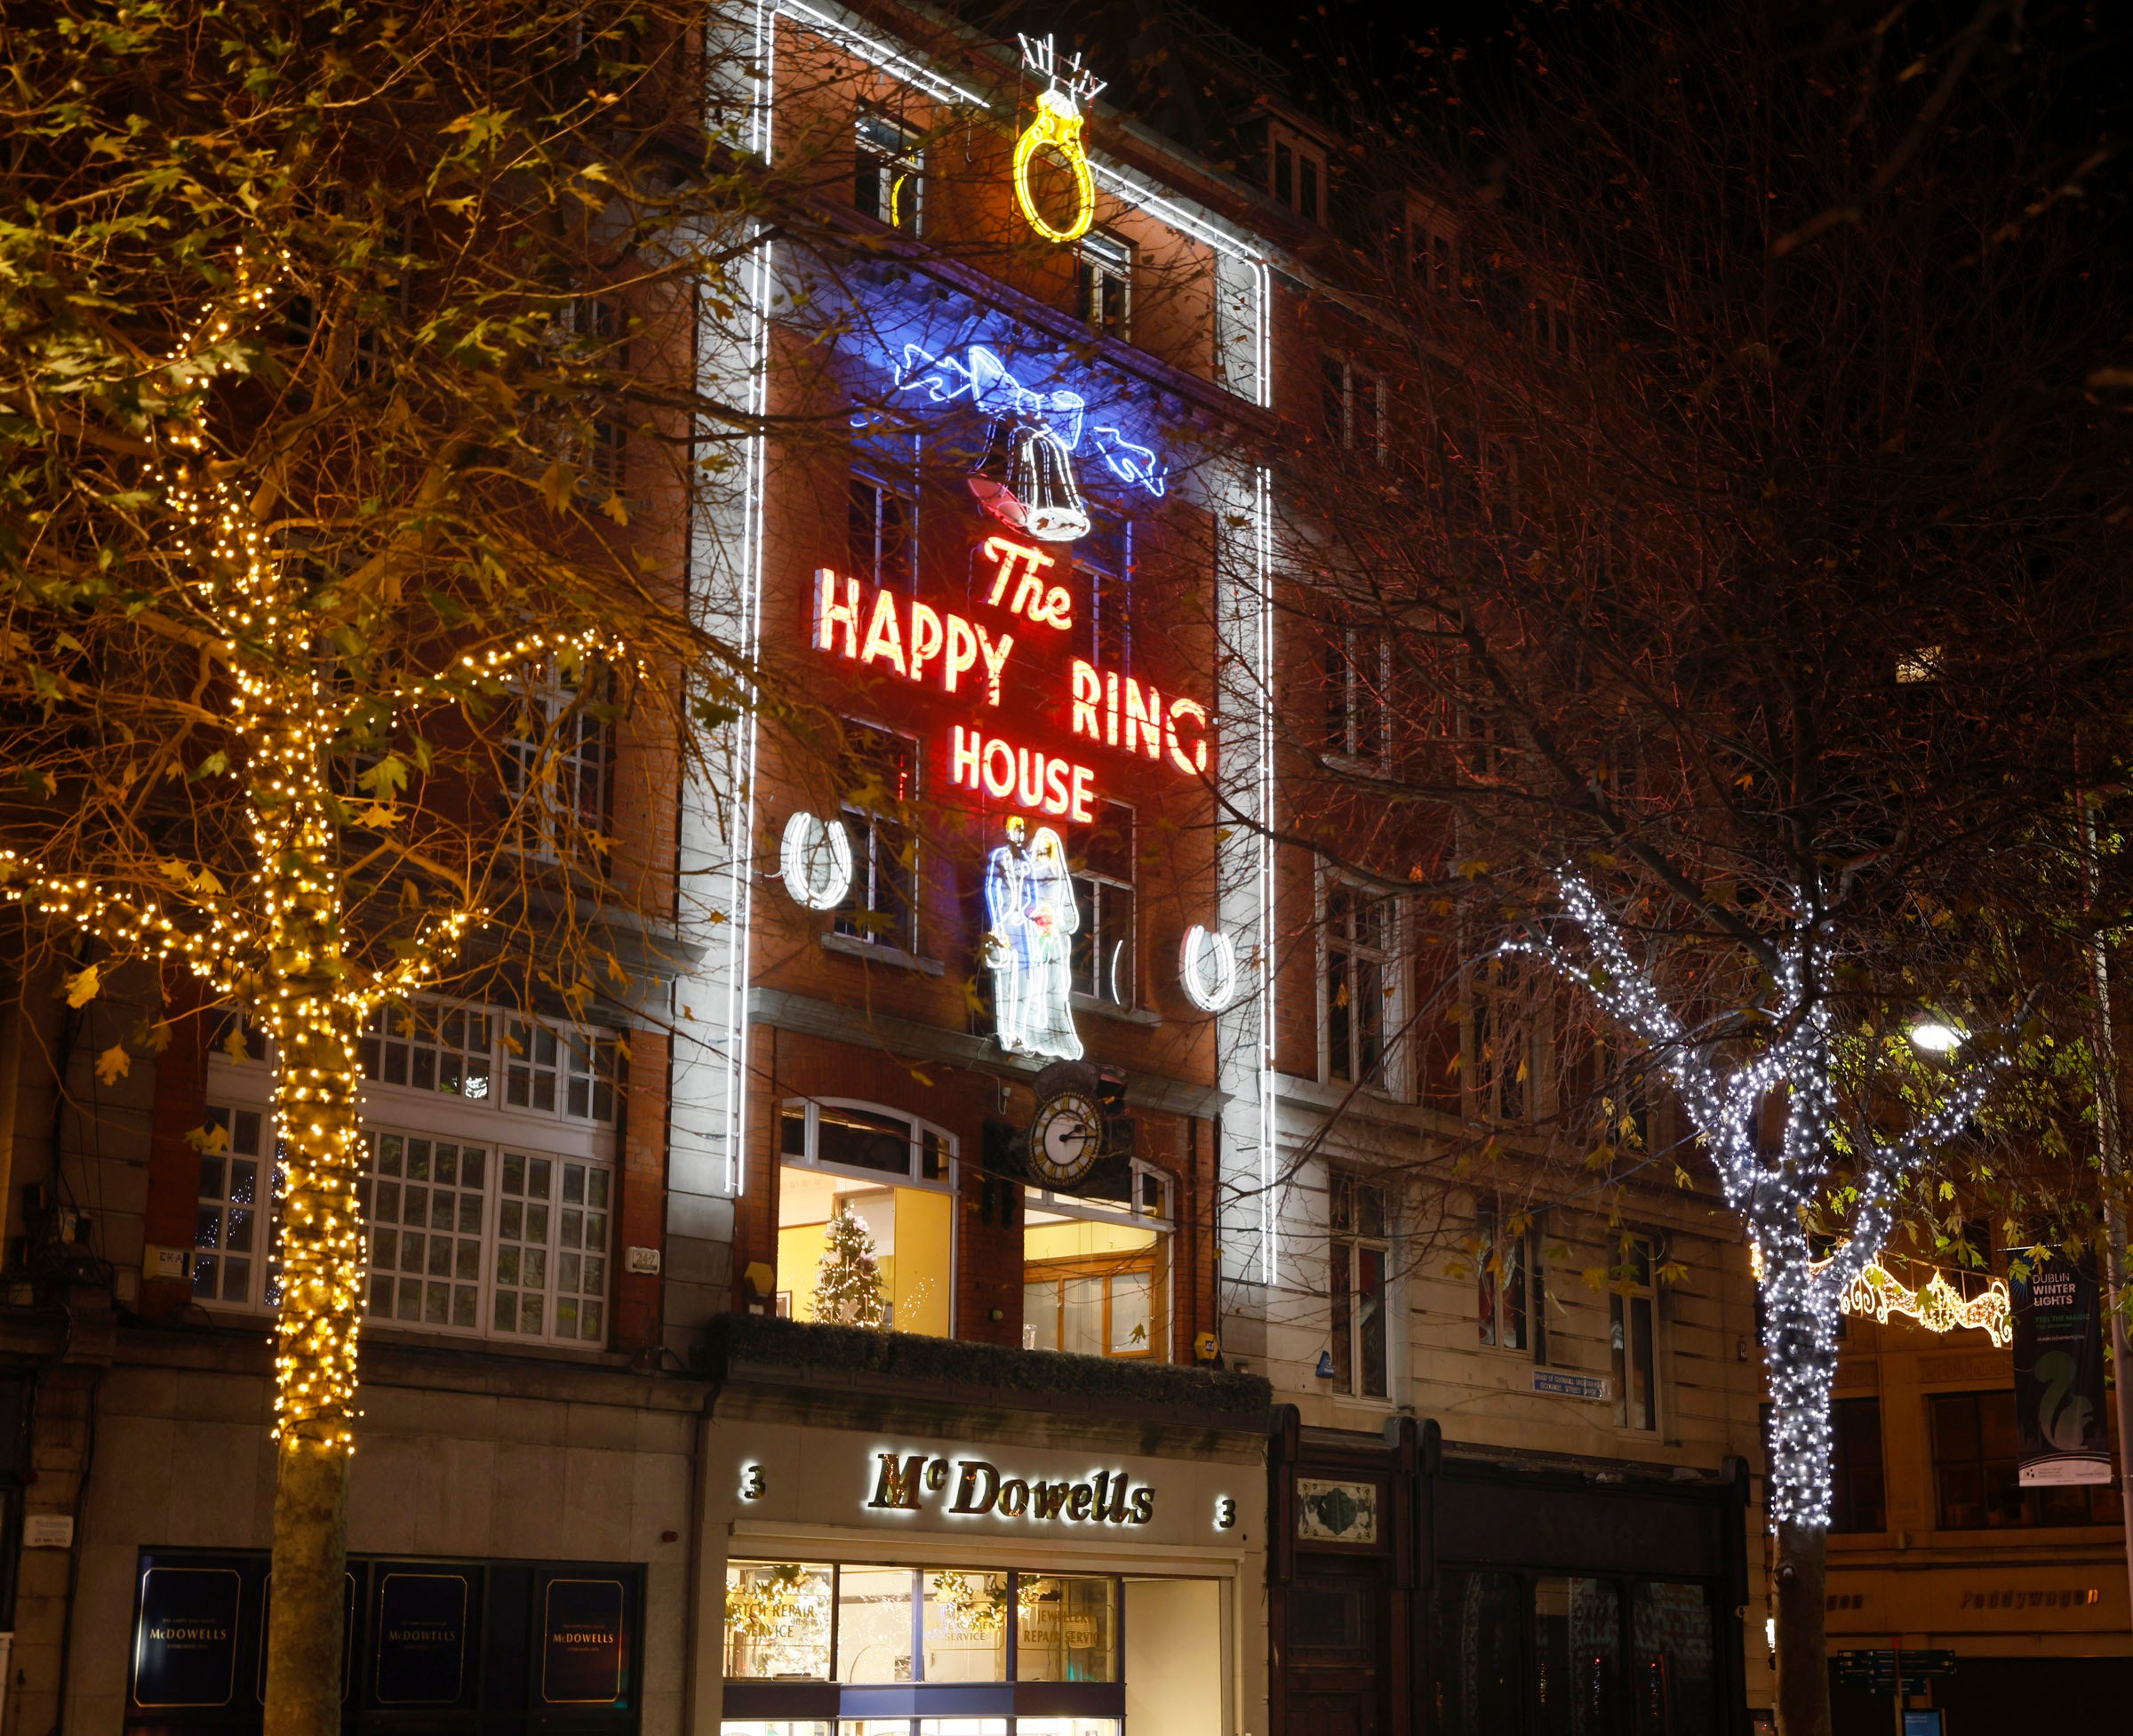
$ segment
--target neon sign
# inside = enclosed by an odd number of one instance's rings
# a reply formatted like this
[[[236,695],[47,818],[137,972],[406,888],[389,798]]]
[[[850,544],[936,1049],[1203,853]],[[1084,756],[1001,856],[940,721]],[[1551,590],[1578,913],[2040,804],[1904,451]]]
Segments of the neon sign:
[[[997,1040],[1007,1052],[1076,1060],[1083,1053],[1070,1005],[1070,939],[1079,929],[1079,911],[1064,844],[1055,829],[1039,827],[1032,836],[1022,815],[1011,815],[1004,824],[1005,840],[988,858],[984,884],[988,924],[981,955],[994,979]]]
[[[1095,191],[1091,172],[1081,138],[1083,124],[1079,103],[1093,100],[1105,85],[1082,68],[1078,52],[1068,64],[1066,86],[1062,89],[1051,35],[1039,43],[1019,35],[1024,63],[1046,76],[1048,86],[1037,98],[1035,116],[1017,140],[1013,160],[1013,186],[1019,209],[1035,232],[1047,240],[1060,244],[1076,240],[1090,228],[1094,214]],[[1029,171],[1037,151],[1048,146],[1056,149],[1066,161],[1075,182],[1076,212],[1065,230],[1055,228],[1041,213],[1029,186]]]
[[[854,873],[854,857],[849,835],[841,820],[824,820],[807,812],[795,812],[788,820],[781,837],[780,872],[787,892],[806,909],[828,910],[840,904],[849,891]]]

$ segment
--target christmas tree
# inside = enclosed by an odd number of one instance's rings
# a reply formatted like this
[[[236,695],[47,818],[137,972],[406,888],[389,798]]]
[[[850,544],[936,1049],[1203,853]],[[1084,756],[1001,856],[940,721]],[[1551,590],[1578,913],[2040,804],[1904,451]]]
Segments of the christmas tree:
[[[867,1222],[853,1211],[848,1202],[840,1202],[825,1228],[825,1245],[817,1271],[813,1317],[818,1321],[875,1327],[881,1325],[885,1308],[874,1242]]]

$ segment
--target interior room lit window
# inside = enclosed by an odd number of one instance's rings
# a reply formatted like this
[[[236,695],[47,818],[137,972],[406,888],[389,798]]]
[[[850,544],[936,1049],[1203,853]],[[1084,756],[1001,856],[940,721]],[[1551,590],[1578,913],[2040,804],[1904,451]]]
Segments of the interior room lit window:
[[[1337,881],[1327,888],[1324,933],[1324,1055],[1328,1083],[1364,1084],[1384,1089],[1386,1084],[1387,1014],[1394,987],[1391,964],[1394,922],[1392,900]]]
[[[1486,1347],[1527,1352],[1537,1361],[1546,1361],[1543,1293],[1538,1227],[1530,1224],[1522,1231],[1513,1231],[1510,1218],[1492,1202],[1483,1202],[1477,1210],[1477,1293],[1480,1343]]]
[[[729,1680],[825,1680],[830,1674],[834,1568],[824,1564],[731,1562],[727,1565],[723,1674]]]
[[[915,954],[918,948],[916,841],[907,817],[917,795],[917,743],[893,732],[847,722],[845,772],[848,782],[842,811],[853,849],[854,867],[851,884],[834,919],[836,933]]]
[[[1130,340],[1133,251],[1130,244],[1114,236],[1092,229],[1082,239],[1078,271],[1081,313],[1093,333],[1123,341]]]
[[[916,235],[921,228],[923,196],[923,156],[917,132],[883,113],[863,109],[855,125],[856,159],[855,204],[862,215]]]
[[[956,1140],[930,1123],[879,1106],[842,1100],[790,1100],[781,1108],[776,1311],[800,1320],[830,1319],[944,1338],[952,1335]],[[826,1260],[832,1261],[848,1294],[864,1291],[863,1261],[835,1231],[841,1215],[859,1221],[871,1251],[873,1308],[835,1308],[818,1301]],[[871,1322],[849,1317],[872,1312]]]
[[[916,588],[917,533],[917,502],[908,489],[899,487],[865,472],[854,471],[848,480],[848,553],[851,574],[876,586],[910,593]]]
[[[1329,1177],[1330,1332],[1329,1337],[1335,1392],[1359,1397],[1383,1398],[1389,1395],[1389,1318],[1387,1292],[1391,1229],[1386,1186],[1337,1169]]]
[[[1659,1413],[1655,1339],[1657,1307],[1656,1272],[1652,1244],[1646,1238],[1632,1237],[1626,1247],[1614,1250],[1610,1304],[1614,1413],[1617,1426],[1642,1432],[1657,1431]]]
[[[1174,1183],[1167,1172],[1136,1157],[1104,1158],[1074,1193],[1028,1188],[1025,1198],[1023,1348],[1128,1359],[1169,1360]]]
[[[1072,880],[1081,923],[1072,940],[1072,984],[1074,992],[1106,1007],[1131,1008],[1136,1003],[1134,810],[1123,804],[1099,798],[1093,826],[1070,828],[1069,851],[1075,870]]]

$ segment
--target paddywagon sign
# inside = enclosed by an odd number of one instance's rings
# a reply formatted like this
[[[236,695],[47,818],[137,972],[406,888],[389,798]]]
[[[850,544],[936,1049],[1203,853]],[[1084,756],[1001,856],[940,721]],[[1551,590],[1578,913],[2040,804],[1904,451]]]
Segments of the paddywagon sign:
[[[1146,1485],[1132,1485],[1124,1471],[1098,1470],[1081,1481],[1053,1481],[1005,1474],[1000,1467],[984,1459],[885,1452],[872,1453],[867,1460],[867,1510],[919,1512],[930,1508],[952,1516],[1042,1524],[1136,1526],[1152,1523],[1156,1492]]]

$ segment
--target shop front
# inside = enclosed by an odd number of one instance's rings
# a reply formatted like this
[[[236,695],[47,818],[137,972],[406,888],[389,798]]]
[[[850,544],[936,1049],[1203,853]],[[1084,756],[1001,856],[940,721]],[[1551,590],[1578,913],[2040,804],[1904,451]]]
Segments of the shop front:
[[[756,1316],[731,1316],[718,1340],[723,1374],[707,1422],[700,1584],[717,1592],[700,1614],[698,1705],[722,1736],[1241,1736],[1266,1727],[1264,1508],[1266,1387],[1249,1377],[890,1335]]]

